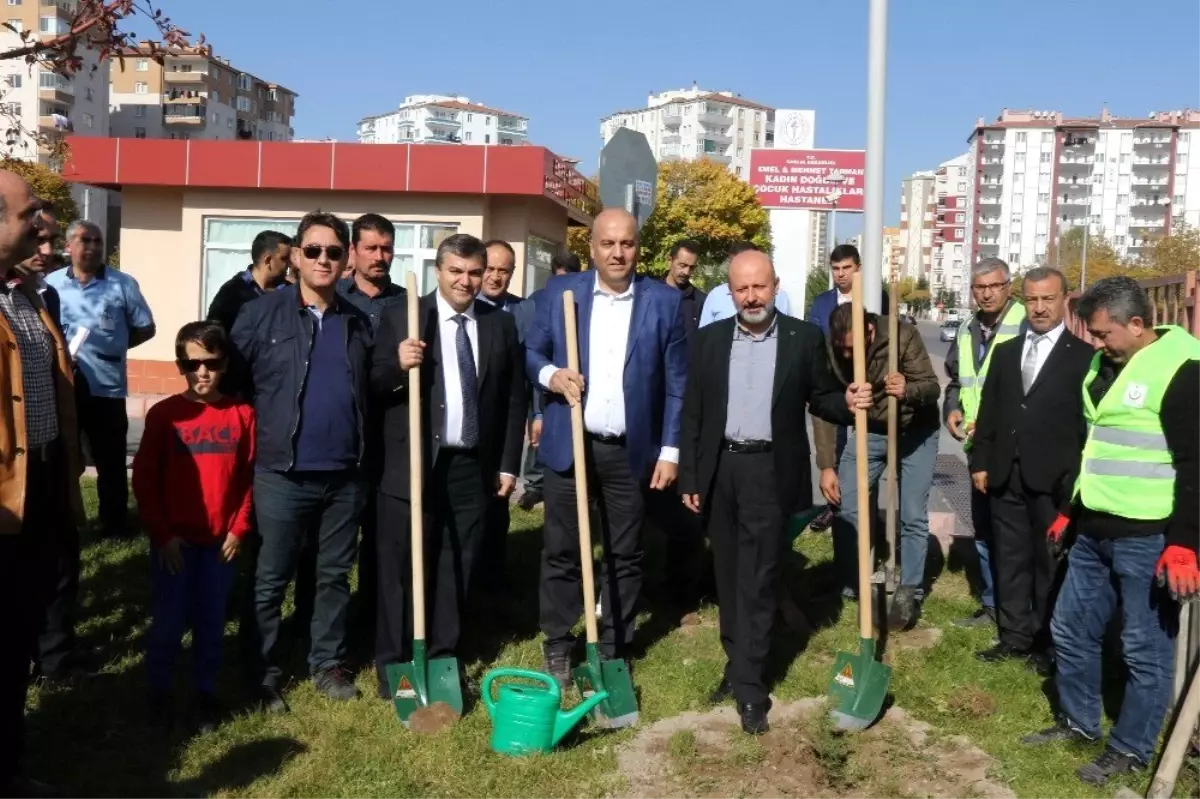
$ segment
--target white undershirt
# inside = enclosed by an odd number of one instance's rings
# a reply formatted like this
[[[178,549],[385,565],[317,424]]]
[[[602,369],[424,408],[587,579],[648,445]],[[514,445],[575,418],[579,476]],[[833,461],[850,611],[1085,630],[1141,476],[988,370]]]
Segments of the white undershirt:
[[[1057,326],[1046,333],[1038,344],[1034,377],[1036,379],[1057,341],[1065,329],[1065,322],[1060,322]],[[1022,347],[1021,364],[1023,366],[1033,339],[1038,334],[1029,329],[1026,334]]]

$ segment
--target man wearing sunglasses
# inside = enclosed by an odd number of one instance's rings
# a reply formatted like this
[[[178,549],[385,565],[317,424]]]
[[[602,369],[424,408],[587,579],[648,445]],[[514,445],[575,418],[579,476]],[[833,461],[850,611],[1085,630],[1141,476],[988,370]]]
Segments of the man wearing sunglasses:
[[[254,495],[256,519],[261,540],[254,583],[256,649],[261,658],[251,674],[262,705],[270,713],[288,711],[282,692],[285,649],[280,640],[280,617],[288,583],[295,578],[299,552],[310,537],[317,541],[315,598],[308,662],[315,687],[331,699],[348,700],[356,696],[355,684],[343,667],[347,655],[346,620],[350,597],[349,573],[355,561],[358,523],[369,491],[362,472],[367,439],[367,378],[371,341],[369,316],[337,295],[336,283],[348,260],[350,237],[346,224],[333,215],[315,210],[304,217],[298,228],[291,255],[299,280],[245,306],[232,330],[233,358],[242,362],[258,419]]]
[[[128,476],[126,466],[128,422],[126,399],[128,393],[126,361],[129,350],[150,340],[155,334],[154,318],[135,278],[103,263],[105,249],[101,229],[93,223],[77,219],[66,231],[70,266],[49,275],[46,282],[57,291],[61,304],[61,325],[75,359],[78,375],[75,385],[80,426],[96,469],[101,535],[110,539],[127,535]]]

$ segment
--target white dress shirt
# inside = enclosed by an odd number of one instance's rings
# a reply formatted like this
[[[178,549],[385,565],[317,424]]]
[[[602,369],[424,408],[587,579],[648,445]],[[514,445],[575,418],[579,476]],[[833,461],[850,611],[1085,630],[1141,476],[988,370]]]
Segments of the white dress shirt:
[[[1046,333],[1040,341],[1037,347],[1034,377],[1035,381],[1046,362],[1047,358],[1065,329],[1065,322],[1060,322],[1057,326]],[[1032,330],[1027,330],[1023,344],[1020,363],[1023,365],[1028,354],[1033,338],[1039,335]]]
[[[612,294],[602,290],[597,277],[592,297],[592,309],[589,331],[588,372],[584,397],[584,425],[586,430],[595,435],[608,437],[625,435],[627,431],[624,390],[624,372],[634,300],[634,282],[620,294]],[[679,460],[679,448],[662,446],[658,459],[677,464]],[[539,374],[539,382],[549,390],[549,380],[558,367],[549,364]]]
[[[448,304],[439,291],[436,295],[439,328],[438,333],[446,403],[441,444],[448,447],[462,447],[463,408],[461,375],[459,370],[456,341],[459,324],[454,318],[460,314]],[[473,305],[461,314],[467,318],[466,328],[471,344],[477,375],[479,366],[478,329]]]

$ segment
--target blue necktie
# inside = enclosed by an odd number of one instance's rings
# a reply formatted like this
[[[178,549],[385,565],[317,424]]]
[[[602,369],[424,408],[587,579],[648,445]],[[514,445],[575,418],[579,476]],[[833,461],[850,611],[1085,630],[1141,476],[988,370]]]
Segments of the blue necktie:
[[[462,394],[462,447],[473,448],[478,445],[478,398],[477,375],[472,347],[466,326],[468,318],[460,313],[453,318],[458,325],[456,336],[456,350]]]

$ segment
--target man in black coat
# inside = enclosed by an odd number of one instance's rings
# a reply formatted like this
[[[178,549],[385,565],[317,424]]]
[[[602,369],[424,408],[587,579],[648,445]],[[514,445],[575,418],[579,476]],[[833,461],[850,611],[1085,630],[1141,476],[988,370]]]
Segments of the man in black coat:
[[[265,230],[256,235],[251,245],[251,264],[224,283],[218,291],[208,309],[207,320],[220,323],[228,333],[232,330],[238,314],[245,304],[284,284],[288,273],[292,240],[285,234],[269,230]]]
[[[1045,542],[1047,529],[1054,523],[1059,507],[1069,503],[1087,434],[1081,387],[1095,350],[1064,328],[1068,285],[1063,274],[1052,268],[1037,268],[1025,273],[1023,287],[1028,327],[1018,337],[997,346],[984,388],[969,463],[975,489],[988,494],[993,526],[993,561],[996,577],[998,644],[978,654],[985,662],[1020,656],[1045,675],[1052,672],[1048,625],[1053,607],[1052,592],[1057,566]]]
[[[411,660],[411,507],[409,453],[410,446],[408,377],[412,368],[421,364],[422,448],[424,452],[424,514],[428,656],[434,658],[457,655],[461,613],[480,559],[487,508],[492,497],[509,497],[520,469],[527,404],[523,351],[512,315],[476,299],[488,257],[483,243],[471,235],[457,234],[442,241],[436,256],[437,289],[419,300],[420,338],[408,339],[408,310],[403,304],[384,310],[377,330],[371,376],[372,392],[384,408],[384,459],[378,501],[378,611],[376,661],[381,697],[387,698],[386,665]]]
[[[853,385],[845,394],[830,374],[823,336],[815,325],[775,312],[778,279],[768,254],[750,250],[736,256],[729,266],[730,288],[738,316],[700,328],[693,343],[681,425],[680,490],[685,506],[703,515],[715,558],[721,637],[727,658],[724,678],[711,699],[719,702],[731,696],[736,700],[743,729],[752,735],[766,732],[770,704],[764,669],[777,602],[778,575],[790,516],[812,506],[809,445],[804,409],[834,424],[848,425],[853,419],[849,409],[862,393]],[[871,404],[870,389],[866,389],[863,408]]]

